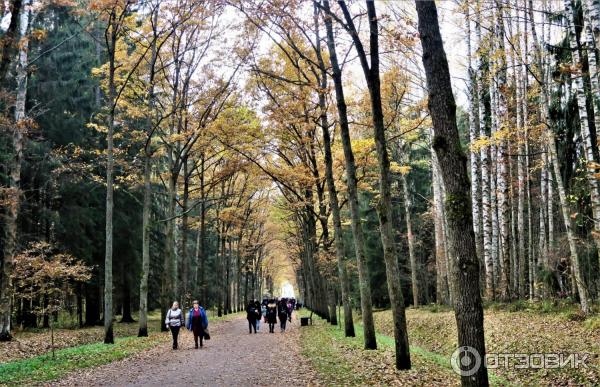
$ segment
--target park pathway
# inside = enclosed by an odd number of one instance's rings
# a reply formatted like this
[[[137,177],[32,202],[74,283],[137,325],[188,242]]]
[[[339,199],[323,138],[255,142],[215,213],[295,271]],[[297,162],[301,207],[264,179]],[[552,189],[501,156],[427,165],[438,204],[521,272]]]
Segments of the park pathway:
[[[318,384],[306,360],[298,353],[299,325],[295,319],[286,333],[280,333],[278,326],[274,334],[268,334],[268,326],[262,323],[259,333],[248,335],[248,323],[244,316],[236,316],[232,321],[210,324],[211,340],[205,342],[204,348],[194,349],[193,336],[187,330],[180,335],[180,349],[176,351],[170,350],[170,343],[161,345],[143,354],[89,370],[81,370],[52,385],[61,386],[201,386],[273,386],[277,385],[302,386]]]

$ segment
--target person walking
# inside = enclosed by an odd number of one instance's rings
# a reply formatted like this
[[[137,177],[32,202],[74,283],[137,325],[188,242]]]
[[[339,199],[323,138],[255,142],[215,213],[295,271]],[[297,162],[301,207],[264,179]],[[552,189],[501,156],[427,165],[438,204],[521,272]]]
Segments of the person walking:
[[[189,310],[187,322],[187,329],[193,332],[194,338],[195,348],[198,349],[203,347],[203,342],[205,331],[208,326],[208,319],[206,313],[204,309],[197,300],[193,300],[193,307]]]
[[[286,305],[288,313],[288,322],[292,323],[292,318],[293,306],[291,302],[291,300],[287,300],[287,304]]]
[[[247,319],[249,323],[249,333],[252,334],[253,329],[256,335],[257,331],[256,324],[258,316],[259,316],[258,311],[256,308],[254,300],[250,301],[246,309],[247,315]]]
[[[265,302],[263,302],[260,307],[261,314],[261,318],[262,318],[265,324],[268,324],[267,317],[267,303]]]
[[[184,318],[183,313],[179,307],[179,303],[176,301],[174,301],[171,308],[167,312],[166,316],[165,323],[167,327],[171,331],[173,340],[173,350],[178,349],[178,337],[180,329],[184,324]]]
[[[288,316],[288,314],[287,303],[283,299],[279,301],[278,306],[278,315],[280,322],[280,331],[285,333]]]
[[[261,306],[258,300],[255,300],[254,302],[254,306],[257,314],[256,323],[256,330],[259,331],[260,331],[261,316]]]
[[[266,308],[266,319],[268,323],[269,327],[269,333],[274,333],[274,327],[276,323],[277,315],[277,308],[274,300],[270,300]]]

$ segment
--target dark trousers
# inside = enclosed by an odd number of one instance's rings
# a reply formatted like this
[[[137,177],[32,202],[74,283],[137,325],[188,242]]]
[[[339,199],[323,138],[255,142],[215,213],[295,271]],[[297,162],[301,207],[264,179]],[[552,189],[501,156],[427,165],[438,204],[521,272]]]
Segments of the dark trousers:
[[[198,348],[198,340],[201,348],[203,345],[203,340],[204,336],[203,331],[202,333],[198,335],[195,333],[194,332],[194,337],[195,347]]]
[[[179,326],[171,326],[170,329],[172,334],[173,340],[173,349],[177,349],[178,347],[178,335],[181,327]]]
[[[287,315],[285,314],[281,314],[279,315],[280,321],[280,328],[283,330],[287,329],[286,328],[287,319]]]
[[[269,321],[269,331],[270,333],[274,333],[274,329],[275,323],[270,323]]]
[[[254,330],[254,333],[257,333],[256,328],[256,320],[248,320],[249,324],[249,333],[252,333],[252,330]]]

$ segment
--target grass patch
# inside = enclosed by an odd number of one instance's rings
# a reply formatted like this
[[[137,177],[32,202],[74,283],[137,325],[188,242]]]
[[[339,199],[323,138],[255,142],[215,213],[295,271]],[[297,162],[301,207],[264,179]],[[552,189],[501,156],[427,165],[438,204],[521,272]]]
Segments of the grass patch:
[[[170,340],[170,334],[160,331],[160,310],[149,315],[149,337],[137,338],[138,323],[122,324],[118,323],[114,324],[116,334],[122,335],[129,333],[129,337],[116,337],[114,345],[106,345],[99,341],[103,335],[103,328],[97,327],[75,330],[65,330],[64,334],[70,334],[72,339],[68,348],[57,349],[55,359],[49,351],[32,357],[6,362],[0,365],[0,385],[25,385],[58,379],[75,370],[98,366],[117,361],[151,348]],[[209,311],[209,323],[228,322],[238,318],[243,312],[230,314],[219,317]],[[29,340],[43,340],[48,332],[43,331],[38,333],[30,331],[23,335]],[[94,343],[77,343],[79,337],[92,333],[86,339],[97,341]]]
[[[522,385],[600,385],[600,319],[598,315],[588,316],[584,321],[577,311],[577,306],[567,302],[551,303],[532,303],[525,301],[517,303],[488,305],[485,311],[485,325],[486,347],[488,353],[509,354],[531,354],[536,353],[557,354],[589,354],[587,367],[542,369],[518,369],[513,366],[518,363],[514,358],[506,368],[502,366],[488,372],[491,384],[499,386]],[[329,341],[320,337],[318,346],[330,345],[329,354],[320,348],[312,348],[320,356],[333,356],[335,362],[345,362],[344,370],[350,366],[355,374],[369,374],[376,370],[387,373],[392,372],[390,377],[379,375],[375,377],[379,384],[436,385],[459,384],[459,378],[451,369],[449,358],[457,347],[456,323],[453,311],[428,307],[407,308],[406,312],[413,367],[411,371],[394,371],[394,348],[392,316],[390,311],[379,311],[374,314],[379,351],[364,351],[362,326],[355,323],[357,338],[344,338],[342,329],[324,324],[316,334],[330,336]],[[342,381],[336,381],[335,368],[330,369],[324,368],[326,384],[349,384]],[[305,347],[309,346],[313,336],[307,334]],[[366,376],[367,383],[358,379],[357,384],[369,384]],[[414,370],[420,373],[413,377],[410,373]],[[317,369],[322,365],[314,361]]]
[[[515,369],[516,359],[508,368],[502,367],[489,372],[491,384],[506,385],[600,385],[600,319],[596,316],[590,316],[584,321],[571,305],[532,304],[525,302],[523,303],[487,306],[484,315],[486,349],[488,353],[527,354],[539,353],[590,354],[587,368]],[[423,355],[433,354],[430,359],[436,362],[436,356],[443,355],[441,359],[446,359],[457,347],[457,339],[456,324],[453,311],[432,313],[422,308],[407,308],[406,313],[412,353],[417,353],[420,349],[424,350]],[[391,337],[393,333],[392,317],[390,310],[373,314],[377,330]],[[547,313],[543,310],[555,310]]]
[[[145,338],[129,337],[116,339],[114,346],[101,343],[87,344],[75,347],[57,350],[55,359],[50,353],[38,356],[6,363],[0,365],[0,384],[20,385],[57,379],[74,370],[102,365],[121,359],[155,346],[169,339],[166,334],[155,334]]]
[[[348,338],[344,336],[343,325],[343,319],[340,326],[330,326],[326,321],[315,318],[315,325],[301,328],[301,353],[310,360],[313,367],[319,374],[320,382],[326,385],[371,385],[375,383],[379,385],[458,385],[460,381],[458,376],[451,371],[449,360],[442,356],[411,346],[412,369],[403,371],[395,370],[394,338],[381,334],[377,334],[378,350],[363,350],[363,333],[361,324],[355,324],[356,332],[356,338]]]

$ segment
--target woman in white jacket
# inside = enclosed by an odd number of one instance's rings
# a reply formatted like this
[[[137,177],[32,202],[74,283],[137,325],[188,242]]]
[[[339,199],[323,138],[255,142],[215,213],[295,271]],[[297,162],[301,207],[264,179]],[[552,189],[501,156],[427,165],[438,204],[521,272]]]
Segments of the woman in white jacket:
[[[165,323],[167,327],[171,331],[173,339],[173,348],[175,351],[178,347],[178,335],[181,327],[184,326],[184,317],[182,312],[177,301],[175,301],[170,309],[168,309],[166,316]]]

